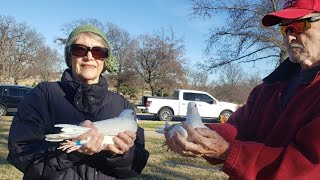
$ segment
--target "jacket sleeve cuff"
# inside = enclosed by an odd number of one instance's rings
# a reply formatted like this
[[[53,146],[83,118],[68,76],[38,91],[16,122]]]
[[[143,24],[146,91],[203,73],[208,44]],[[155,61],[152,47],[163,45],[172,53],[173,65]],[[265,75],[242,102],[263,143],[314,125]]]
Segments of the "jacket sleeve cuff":
[[[81,160],[85,155],[76,151],[75,152],[69,153],[67,153],[67,156],[68,160],[72,161],[73,162],[77,162]]]
[[[230,143],[229,152],[226,159],[222,169],[225,173],[230,174],[231,174],[232,169],[233,169],[238,157],[240,149],[240,145],[239,141],[235,140],[234,140],[231,145]]]

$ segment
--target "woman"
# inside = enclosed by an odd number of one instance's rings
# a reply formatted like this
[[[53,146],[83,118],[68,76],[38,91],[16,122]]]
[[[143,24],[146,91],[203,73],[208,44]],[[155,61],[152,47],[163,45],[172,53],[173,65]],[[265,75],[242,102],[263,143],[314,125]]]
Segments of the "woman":
[[[11,125],[8,144],[9,150],[8,161],[25,174],[24,179],[104,179],[127,178],[134,177],[140,173],[146,164],[149,155],[144,146],[144,133],[142,128],[138,128],[137,133],[127,131],[120,133],[113,139],[115,145],[102,146],[103,137],[92,124],[92,122],[112,118],[118,116],[123,109],[132,108],[128,101],[118,94],[108,91],[108,85],[105,79],[101,75],[106,69],[110,72],[115,70],[115,60],[111,53],[110,47],[104,33],[95,27],[90,25],[87,25],[78,27],[72,31],[67,40],[65,50],[65,55],[66,63],[68,67],[63,74],[60,82],[43,82],[36,86],[21,103]],[[57,133],[53,125],[62,123],[67,124],[77,124],[92,128],[88,132],[77,138],[80,140],[90,137],[92,138],[76,152],[66,153],[56,149],[61,144],[44,141],[46,134]]]

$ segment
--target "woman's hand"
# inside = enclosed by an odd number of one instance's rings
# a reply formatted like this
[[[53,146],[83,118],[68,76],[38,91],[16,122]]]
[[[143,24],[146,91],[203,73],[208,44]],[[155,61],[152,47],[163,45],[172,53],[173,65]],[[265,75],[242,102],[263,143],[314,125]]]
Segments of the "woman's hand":
[[[103,143],[104,135],[101,134],[91,121],[87,120],[83,122],[79,125],[86,127],[91,128],[90,130],[76,138],[75,141],[80,140],[85,140],[90,137],[90,140],[86,143],[79,149],[78,148],[78,152],[91,155],[98,153],[103,150],[107,150],[112,152],[114,154],[122,154],[127,151],[134,145],[134,141],[136,140],[136,133],[129,131],[122,132],[113,138],[114,144],[104,145]]]
[[[116,136],[113,138],[114,144],[110,144],[105,147],[105,150],[111,151],[114,154],[122,154],[129,150],[134,144],[134,142],[136,139],[136,133],[135,133],[131,131],[125,131],[120,133]]]
[[[103,143],[104,136],[101,134],[91,121],[87,120],[83,122],[79,125],[86,127],[91,128],[90,130],[83,134],[77,137],[75,140],[85,140],[90,137],[90,139],[87,143],[83,144],[81,148],[77,150],[79,151],[78,152],[90,155],[92,155],[96,153],[99,153],[104,148]]]

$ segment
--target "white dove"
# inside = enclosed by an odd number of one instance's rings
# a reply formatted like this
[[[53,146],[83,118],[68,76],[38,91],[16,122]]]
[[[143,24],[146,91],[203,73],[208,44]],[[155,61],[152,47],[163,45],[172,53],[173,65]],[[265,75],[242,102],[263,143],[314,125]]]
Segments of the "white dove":
[[[185,123],[189,124],[190,125],[194,128],[208,128],[208,127],[204,125],[202,121],[198,110],[197,105],[195,102],[189,102],[188,105],[187,110],[187,114]],[[172,138],[175,132],[177,132],[183,137],[187,139],[188,135],[187,131],[182,127],[182,124],[175,124],[173,128],[169,130],[169,137]],[[166,121],[165,126],[166,128],[172,126],[167,122]]]
[[[126,109],[121,112],[119,116],[115,118],[98,121],[93,123],[95,127],[97,127],[98,131],[104,135],[103,144],[114,144],[112,138],[119,133],[124,131],[129,130],[136,133],[138,127],[135,118],[135,112],[131,109]],[[84,144],[90,140],[90,137],[85,140],[75,142],[67,139],[73,139],[90,130],[90,128],[80,126],[76,125],[66,124],[57,124],[53,126],[61,128],[62,133],[52,134],[47,134],[45,140],[53,142],[58,142],[66,140],[66,142],[62,143],[58,149],[62,149],[64,151],[68,149],[68,153],[74,151],[80,148]]]

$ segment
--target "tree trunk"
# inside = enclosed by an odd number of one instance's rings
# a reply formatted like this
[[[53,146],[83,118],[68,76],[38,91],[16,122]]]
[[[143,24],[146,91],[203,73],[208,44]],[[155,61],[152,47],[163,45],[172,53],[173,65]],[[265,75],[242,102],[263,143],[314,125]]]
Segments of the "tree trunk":
[[[154,96],[154,88],[151,84],[150,82],[149,86],[150,86],[152,96]]]
[[[280,60],[279,65],[281,63],[288,58],[288,54],[287,51],[281,50],[280,52],[280,56],[279,59],[280,57],[279,62]]]

